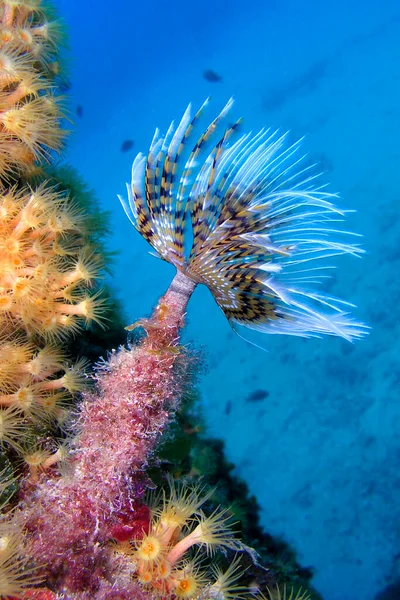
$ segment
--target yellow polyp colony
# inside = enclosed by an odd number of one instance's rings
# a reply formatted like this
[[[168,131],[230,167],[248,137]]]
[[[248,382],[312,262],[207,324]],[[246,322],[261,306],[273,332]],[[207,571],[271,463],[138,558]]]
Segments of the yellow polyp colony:
[[[20,453],[32,478],[38,478],[44,470],[43,464],[56,464],[59,456],[53,445],[48,456],[33,443],[38,436],[51,435],[51,429],[65,421],[67,410],[74,395],[86,386],[85,361],[70,366],[61,348],[66,340],[93,322],[102,324],[106,304],[97,291],[91,291],[103,268],[103,258],[85,225],[85,215],[57,185],[57,180],[51,185],[42,179],[41,165],[52,160],[53,154],[61,150],[66,133],[62,126],[63,115],[62,98],[57,95],[57,84],[60,80],[60,67],[58,51],[63,32],[53,12],[39,0],[0,0],[0,450]],[[33,176],[40,177],[41,183],[34,183]]]
[[[234,597],[238,599],[250,596],[248,589],[237,583],[243,572],[238,554],[224,574],[216,567],[205,567],[203,563],[206,555],[211,554],[218,548],[228,548],[238,551],[246,550],[235,537],[229,527],[227,511],[217,509],[210,517],[206,517],[200,508],[211,494],[204,494],[201,488],[174,487],[170,481],[171,491],[169,498],[164,495],[159,505],[154,508],[148,534],[144,533],[142,538],[133,542],[127,547],[125,543],[115,545],[118,551],[130,556],[135,566],[137,579],[153,596],[164,600],[180,598],[210,600],[227,600]]]
[[[104,266],[104,259],[91,231],[86,228],[86,215],[62,190],[56,176],[52,175],[52,185],[46,182],[44,168],[62,149],[65,137],[63,99],[58,93],[58,85],[62,79],[58,50],[63,38],[63,31],[52,10],[40,0],[0,0],[0,508],[7,510],[9,500],[16,488],[16,473],[33,483],[46,476],[49,469],[66,465],[67,442],[57,443],[53,433],[64,423],[74,395],[86,386],[85,361],[81,360],[71,367],[62,348],[68,338],[92,322],[101,323],[105,308],[104,302],[93,288]],[[12,511],[0,516],[0,598],[20,597],[24,589],[39,583],[21,527],[16,527]]]
[[[281,590],[277,585],[274,589],[267,589],[267,595],[262,594],[257,596],[256,600],[311,600],[310,594],[305,590],[300,589],[296,592],[293,588],[288,589],[285,584]]]
[[[0,198],[0,206],[4,216],[0,226],[0,263],[2,267],[0,278],[0,326],[13,324],[24,329],[29,334],[38,334],[49,340],[62,339],[69,334],[69,330],[77,330],[79,321],[101,320],[102,300],[96,296],[91,298],[87,293],[88,273],[78,268],[90,250],[85,244],[85,233],[81,226],[70,217],[64,229],[58,223],[58,231],[54,230],[52,223],[57,216],[62,217],[64,211],[68,211],[67,200],[60,197],[56,192],[41,186],[37,190],[21,192],[14,190],[9,191]],[[69,236],[75,243],[74,253],[58,255],[58,249]],[[96,257],[92,257],[93,264]]]
[[[36,569],[29,557],[29,545],[22,529],[13,516],[4,521],[0,520],[0,598],[19,597],[27,587],[31,587],[40,583],[42,578],[36,574]],[[13,480],[7,473],[7,469],[3,469],[0,473],[0,494],[3,495],[9,487],[13,485]]]
[[[90,296],[89,289],[101,267],[101,261],[88,243],[81,216],[71,209],[66,198],[43,184],[37,188],[17,190],[15,186],[2,192],[0,199],[0,301],[0,406],[2,411],[8,406],[19,411],[19,418],[49,422],[64,417],[64,406],[73,395],[85,386],[84,365],[82,361],[73,367],[67,367],[65,358],[57,345],[93,321],[101,323],[105,303],[97,293]],[[0,440],[16,447],[14,436],[4,434]]]
[[[60,120],[63,116],[62,100],[54,95],[54,74],[53,63],[57,63],[57,48],[64,35],[57,21],[48,19],[46,11],[39,3],[4,1],[0,2],[0,162],[1,178],[20,172],[26,175],[33,173],[41,160],[50,160],[53,151],[60,151],[66,133],[60,127]]]
[[[144,537],[137,549],[137,555],[140,560],[144,563],[149,563],[155,561],[159,559],[162,548],[159,539],[155,536],[144,536]]]
[[[187,569],[183,569],[175,573],[176,586],[174,592],[178,598],[191,598],[196,597],[207,582],[206,576],[200,573],[199,568],[195,572],[192,566],[190,564]]]
[[[21,447],[20,443],[27,435],[26,423],[21,412],[16,407],[10,406],[0,410],[0,444],[7,444],[17,451],[21,451]]]

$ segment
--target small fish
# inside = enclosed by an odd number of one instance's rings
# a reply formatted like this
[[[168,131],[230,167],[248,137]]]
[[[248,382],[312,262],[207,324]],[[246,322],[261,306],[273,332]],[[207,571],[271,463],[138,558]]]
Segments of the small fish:
[[[225,415],[229,415],[231,413],[232,403],[231,401],[228,401],[225,406]]]
[[[83,116],[83,109],[82,105],[77,105],[76,109],[76,113],[79,118],[82,118]]]
[[[218,82],[222,82],[222,76],[210,69],[208,69],[203,71],[203,76],[207,81],[215,83]]]
[[[122,144],[120,150],[122,152],[126,152],[130,150],[134,145],[134,141],[129,139],[126,139]]]
[[[266,390],[259,389],[254,391],[246,398],[246,402],[257,402],[262,401],[268,397],[270,393]]]

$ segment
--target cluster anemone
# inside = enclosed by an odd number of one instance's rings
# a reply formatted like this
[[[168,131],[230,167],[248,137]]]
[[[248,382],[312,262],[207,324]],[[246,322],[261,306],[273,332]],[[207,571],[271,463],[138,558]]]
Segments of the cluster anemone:
[[[2,268],[0,283],[0,325],[12,324],[23,327],[29,334],[37,334],[52,342],[65,338],[69,333],[78,331],[82,321],[100,321],[102,301],[88,294],[87,288],[96,277],[101,267],[98,256],[92,254],[90,246],[85,245],[85,233],[82,215],[72,206],[69,200],[50,188],[42,185],[35,189],[18,191],[14,188],[3,192],[0,201],[0,212],[2,219],[0,226],[0,261]]]
[[[114,541],[116,551],[130,558],[134,566],[136,578],[143,588],[150,593],[152,598],[163,600],[176,600],[183,598],[190,600],[283,600],[311,600],[308,592],[288,587],[268,589],[264,593],[241,583],[248,567],[243,565],[242,554],[249,551],[251,560],[256,561],[256,556],[253,550],[241,543],[233,534],[230,510],[218,508],[207,516],[204,505],[213,493],[213,489],[206,494],[203,487],[176,483],[169,479],[170,491],[151,498],[151,516],[149,524],[139,539],[118,542]],[[218,556],[219,550],[229,556],[235,553],[228,567],[223,571],[218,564]]]
[[[41,185],[35,189],[18,190],[14,187],[3,191],[0,200],[1,221],[0,226],[0,408],[0,440],[19,450],[26,420],[37,420],[48,423],[55,420],[62,422],[65,412],[64,407],[75,393],[81,391],[85,382],[82,361],[70,367],[58,344],[90,322],[101,322],[105,302],[89,289],[98,276],[102,266],[100,256],[93,252],[87,241],[82,216],[66,197],[45,185]]]
[[[63,32],[54,14],[44,9],[40,2],[32,2],[3,0],[0,4],[0,178],[4,180],[20,176],[29,177],[40,171],[40,162],[50,160],[54,151],[61,150],[66,132],[61,127],[61,122],[64,116],[63,99],[57,94],[56,79],[59,71],[58,48],[63,38]]]
[[[65,114],[63,98],[59,94],[59,85],[62,80],[58,51],[64,40],[64,33],[54,11],[40,0],[0,0],[0,461],[0,507],[6,511],[0,517],[0,598],[19,596],[24,588],[38,584],[23,527],[14,523],[13,512],[7,512],[11,488],[16,490],[16,477],[23,472],[32,484],[48,469],[64,462],[67,443],[54,440],[56,429],[63,425],[74,395],[83,388],[86,380],[84,360],[71,365],[62,347],[67,339],[92,322],[101,322],[105,304],[92,289],[104,267],[103,259],[85,223],[84,213],[54,181],[51,185],[45,181],[44,165],[50,163],[62,149],[67,132],[63,126]]]
[[[245,570],[240,566],[240,558],[238,553],[226,571],[222,572],[215,563],[208,570],[204,566],[205,556],[213,557],[218,549],[231,549],[237,552],[245,551],[245,547],[235,538],[231,528],[231,513],[225,509],[217,509],[207,517],[202,508],[212,493],[205,494],[201,487],[176,486],[170,479],[170,493],[168,498],[165,493],[154,502],[148,531],[144,532],[141,538],[117,544],[117,550],[131,556],[136,568],[136,577],[145,589],[151,591],[156,598],[189,598],[230,600],[234,598],[239,599],[248,597],[248,588],[237,583]]]
[[[36,585],[41,582],[41,577],[37,574],[37,570],[29,555],[29,545],[22,529],[15,518],[0,520],[0,598],[20,597],[26,588]],[[0,473],[0,497],[14,484],[5,467]]]
[[[296,592],[293,588],[289,589],[285,586],[281,589],[277,586],[274,590],[268,589],[267,591],[267,595],[262,594],[258,596],[258,600],[311,600],[311,596],[309,595],[307,591],[302,591],[301,589]]]
[[[54,11],[39,0],[0,0],[0,445],[24,455],[31,454],[32,430],[39,424],[43,436],[43,427],[63,422],[66,406],[76,392],[82,389],[84,383],[83,362],[71,367],[59,345],[92,322],[100,323],[104,312],[104,302],[92,288],[104,267],[103,256],[94,245],[84,217],[84,213],[55,182],[50,184],[44,180],[41,166],[61,150],[66,133],[62,126],[63,109],[57,86],[60,82],[59,49],[65,35]]]

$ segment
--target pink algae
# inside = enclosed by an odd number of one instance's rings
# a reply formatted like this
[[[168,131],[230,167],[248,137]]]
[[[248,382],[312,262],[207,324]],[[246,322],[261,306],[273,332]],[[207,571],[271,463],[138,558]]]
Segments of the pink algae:
[[[178,344],[187,300],[194,286],[188,286],[187,298],[172,285],[155,310],[151,318],[140,323],[146,334],[139,344],[129,349],[122,348],[112,353],[108,361],[98,368],[96,379],[96,390],[84,394],[76,424],[77,435],[73,443],[71,463],[63,476],[41,474],[38,482],[25,482],[20,517],[28,531],[31,553],[38,565],[45,565],[42,570],[47,586],[65,598],[88,599],[114,599],[135,598],[139,600],[151,597],[132,578],[136,568],[130,557],[114,552],[112,540],[123,541],[140,538],[149,526],[149,513],[142,501],[147,482],[145,469],[174,413],[188,380],[189,361],[187,355]]]

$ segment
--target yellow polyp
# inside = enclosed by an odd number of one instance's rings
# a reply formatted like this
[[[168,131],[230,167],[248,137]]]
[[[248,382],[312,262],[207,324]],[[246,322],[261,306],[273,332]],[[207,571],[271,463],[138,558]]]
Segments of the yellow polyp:
[[[31,481],[37,481],[39,473],[45,471],[66,458],[66,452],[64,448],[60,447],[56,452],[52,454],[47,450],[43,449],[39,449],[24,453],[22,458],[29,468]]]
[[[50,457],[50,452],[40,449],[32,452],[24,454],[23,458],[26,464],[30,467],[40,468],[45,461]]]
[[[49,395],[44,397],[40,399],[40,404],[49,414],[53,413],[54,410],[57,406],[58,397],[55,395]]]
[[[8,29],[5,28],[0,31],[0,45],[6,45],[10,43],[12,41],[13,35],[12,31],[9,29]]]
[[[80,317],[85,319],[87,323],[94,322],[103,327],[103,321],[108,319],[104,316],[106,301],[99,297],[101,292],[99,292],[92,296],[87,296],[82,300],[75,304],[67,304],[60,302],[54,303],[54,309],[59,313],[63,313],[62,317]]]
[[[29,411],[35,398],[31,388],[27,387],[19,389],[15,396],[15,402],[18,406],[25,413]]]
[[[138,577],[138,581],[143,584],[146,585],[150,584],[152,582],[153,576],[152,572],[149,570],[145,570],[141,572],[140,573]]]
[[[33,40],[33,37],[29,29],[23,28],[21,28],[17,30],[18,35],[20,39],[23,43],[28,45],[32,44]]]
[[[32,166],[35,160],[35,157],[31,149],[19,142],[13,140],[12,158],[15,164],[26,170],[29,168],[35,168]]]
[[[24,278],[17,278],[13,286],[13,291],[16,301],[20,300],[33,293],[34,293],[34,286],[32,282],[28,279]]]
[[[10,258],[10,264],[13,269],[21,269],[24,265],[24,260],[19,256],[12,256],[14,257]]]
[[[37,379],[43,379],[63,369],[63,356],[61,351],[57,349],[48,346],[38,352],[26,365],[25,370]]]
[[[25,421],[19,409],[14,406],[10,406],[4,409],[0,409],[0,443],[6,442],[15,448],[17,451],[21,451],[20,442],[26,434],[26,430]]]
[[[24,590],[42,583],[43,578],[37,575],[35,567],[30,564],[31,558],[29,554],[26,550],[25,536],[22,528],[15,521],[3,522],[0,529],[0,593],[2,598],[22,597]]]
[[[33,90],[29,88],[22,83],[20,83],[16,89],[11,93],[7,96],[7,100],[6,101],[8,106],[10,107],[14,104],[16,104],[19,102],[26,96],[33,93]]]
[[[189,598],[193,596],[197,592],[198,588],[197,584],[196,579],[193,575],[187,575],[178,581],[177,587],[174,589],[176,595],[181,598]]]
[[[62,287],[81,282],[88,284],[99,277],[98,268],[93,261],[91,261],[79,258],[73,269],[63,273],[58,282],[58,286]]]
[[[49,421],[51,422],[55,420],[60,423],[61,423],[65,415],[65,410],[66,394],[62,393],[49,393],[49,395],[38,398],[37,406],[36,411],[38,417],[43,421]]]
[[[62,327],[66,329],[70,329],[73,331],[77,331],[79,328],[79,326],[73,315],[61,315],[57,317],[56,316],[57,325]]]
[[[125,541],[121,542],[111,538],[110,543],[114,551],[121,553],[125,555],[130,556],[134,554],[134,550],[130,541]]]
[[[8,254],[17,254],[20,250],[20,243],[18,239],[14,237],[10,236],[10,237],[4,240],[0,243],[0,251],[3,251]]]
[[[41,319],[39,323],[35,326],[39,332],[52,340],[56,340],[65,336],[69,332],[76,332],[79,328],[75,318],[71,316],[54,314],[50,312],[47,316]]]
[[[9,312],[11,309],[13,305],[13,300],[11,296],[9,295],[1,295],[0,293],[0,312]]]
[[[163,560],[158,564],[156,574],[157,572],[157,576],[161,579],[165,579],[169,577],[171,573],[171,566],[169,562],[165,560]]]
[[[139,559],[146,562],[150,562],[154,561],[159,558],[162,549],[160,542],[158,538],[154,536],[145,536],[140,544],[137,549],[137,555]]]

